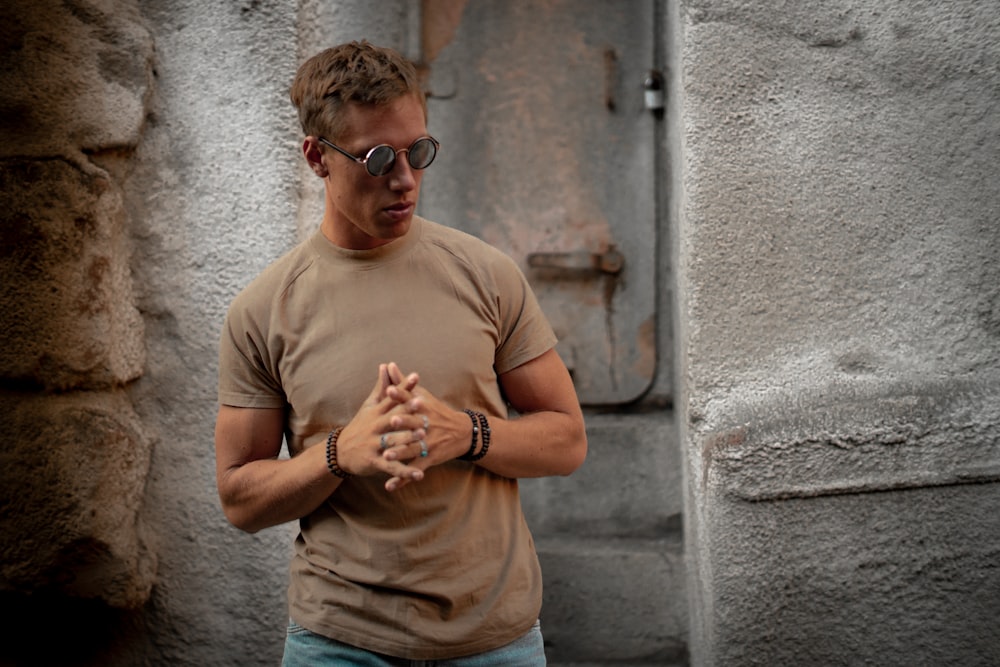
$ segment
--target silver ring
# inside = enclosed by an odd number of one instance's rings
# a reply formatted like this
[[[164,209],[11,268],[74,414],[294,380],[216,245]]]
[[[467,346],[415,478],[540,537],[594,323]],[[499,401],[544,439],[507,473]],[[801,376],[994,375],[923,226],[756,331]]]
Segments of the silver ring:
[[[427,416],[425,415],[421,415],[425,432],[429,432],[429,420]]]
[[[420,457],[424,457],[428,456],[428,451],[427,446],[424,440],[420,440],[419,443],[421,451],[420,452]]]
[[[388,449],[390,445],[387,440],[387,434],[382,434],[380,438],[380,450],[384,450]]]

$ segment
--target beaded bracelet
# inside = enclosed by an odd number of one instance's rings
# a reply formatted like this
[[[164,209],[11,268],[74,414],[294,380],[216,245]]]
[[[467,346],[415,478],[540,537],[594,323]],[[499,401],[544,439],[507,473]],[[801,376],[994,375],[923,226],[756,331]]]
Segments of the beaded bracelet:
[[[476,413],[477,416],[480,423],[480,433],[482,442],[482,446],[478,454],[474,455],[471,460],[476,461],[485,457],[489,448],[491,437],[491,431],[486,416],[481,413]]]
[[[477,414],[468,409],[462,410],[469,416],[472,424],[472,433],[470,447],[468,452],[458,457],[459,460],[464,460],[469,461],[474,460],[473,458],[478,440],[479,427],[476,415]]]
[[[334,475],[342,479],[347,479],[353,475],[343,470],[339,465],[337,461],[337,443],[343,427],[332,430],[327,438],[326,449],[326,460],[329,471]]]
[[[477,461],[483,458],[486,454],[489,448],[491,433],[487,418],[484,414],[465,409],[464,412],[469,415],[472,425],[472,437],[469,451],[465,454],[459,457],[460,460],[473,461]],[[482,446],[477,454],[476,452],[477,439],[481,436],[482,440]]]

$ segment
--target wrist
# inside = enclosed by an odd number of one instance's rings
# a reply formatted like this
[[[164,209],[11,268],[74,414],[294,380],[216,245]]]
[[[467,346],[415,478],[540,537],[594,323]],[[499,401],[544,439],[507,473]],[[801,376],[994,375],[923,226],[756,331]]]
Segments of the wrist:
[[[343,480],[351,477],[352,475],[341,468],[338,461],[337,454],[337,443],[341,433],[344,430],[342,426],[331,431],[327,438],[326,447],[326,461],[328,470],[334,475]]]
[[[482,459],[487,453],[489,448],[491,437],[491,432],[487,417],[484,414],[467,409],[462,410],[469,417],[472,427],[471,431],[470,446],[466,453],[458,457],[459,460],[470,461],[474,462]]]

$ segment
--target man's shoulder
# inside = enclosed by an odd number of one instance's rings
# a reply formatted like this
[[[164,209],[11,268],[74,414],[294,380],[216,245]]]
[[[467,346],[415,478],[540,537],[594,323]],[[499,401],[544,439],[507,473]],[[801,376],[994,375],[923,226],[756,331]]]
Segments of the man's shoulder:
[[[460,229],[428,220],[423,220],[424,232],[423,237],[426,242],[464,262],[469,262],[479,265],[485,262],[492,264],[497,263],[506,264],[514,262],[506,253],[482,239]]]
[[[240,291],[234,300],[232,307],[250,307],[254,304],[267,304],[280,295],[315,262],[315,254],[311,249],[311,237],[298,244],[270,263]]]

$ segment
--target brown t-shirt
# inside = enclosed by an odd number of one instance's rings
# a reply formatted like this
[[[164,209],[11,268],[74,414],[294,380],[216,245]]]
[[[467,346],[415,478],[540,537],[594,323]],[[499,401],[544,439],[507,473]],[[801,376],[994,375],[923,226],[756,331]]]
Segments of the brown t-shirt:
[[[269,267],[233,301],[221,336],[219,401],[224,405],[287,409],[286,441],[293,456],[309,446],[322,445],[331,428],[348,423],[375,384],[378,364],[395,360],[405,372],[419,371],[422,385],[454,408],[470,408],[494,417],[508,417],[496,377],[550,350],[557,341],[524,277],[512,259],[470,235],[416,217],[407,236],[369,252],[338,249],[319,232]],[[346,479],[322,507],[302,519],[290,571],[289,601],[291,618],[307,629],[365,649],[413,659],[444,659],[501,647],[529,630],[541,607],[541,575],[533,543],[521,510],[516,480],[497,476],[473,464],[456,460],[431,468],[422,481],[387,494],[383,477]]]

